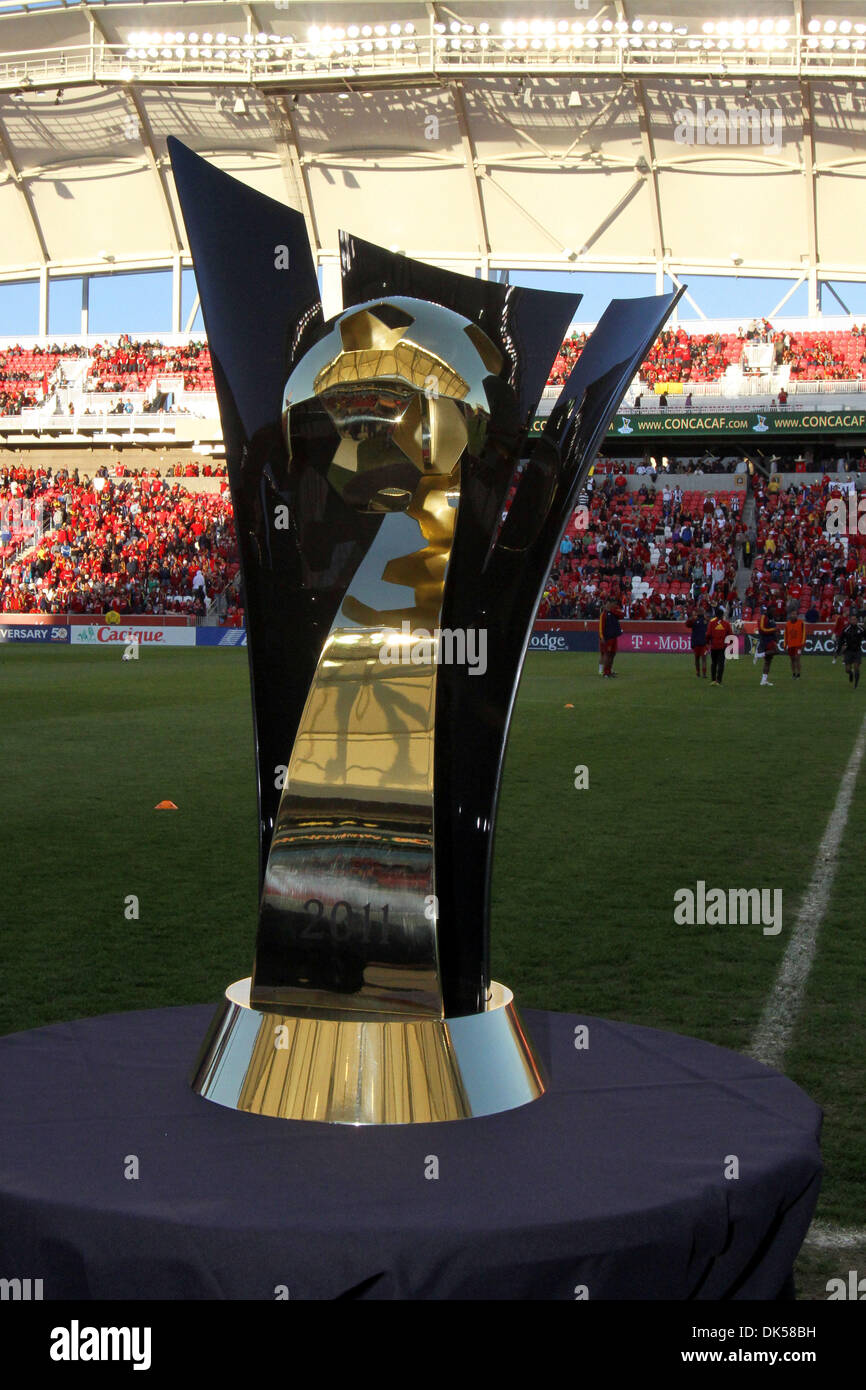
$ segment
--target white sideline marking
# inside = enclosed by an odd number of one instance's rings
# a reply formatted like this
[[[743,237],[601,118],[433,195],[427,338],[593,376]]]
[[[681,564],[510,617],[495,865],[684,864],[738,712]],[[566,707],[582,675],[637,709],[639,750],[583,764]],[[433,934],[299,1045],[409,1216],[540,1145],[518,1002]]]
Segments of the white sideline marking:
[[[813,1221],[805,1238],[804,1244],[820,1248],[831,1249],[855,1247],[866,1244],[866,1229],[838,1227],[822,1221]]]
[[[756,1060],[777,1069],[781,1067],[802,1003],[805,989],[814,959],[819,928],[827,909],[836,872],[839,849],[847,821],[856,780],[866,747],[866,717],[864,717],[840,785],[835,804],[817,852],[811,879],[801,903],[793,932],[752,1041],[746,1052]]]

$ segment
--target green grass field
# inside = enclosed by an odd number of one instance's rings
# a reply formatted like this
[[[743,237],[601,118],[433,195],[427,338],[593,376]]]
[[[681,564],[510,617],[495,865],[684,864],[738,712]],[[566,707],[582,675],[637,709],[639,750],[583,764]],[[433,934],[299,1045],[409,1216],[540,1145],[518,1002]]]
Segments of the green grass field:
[[[866,683],[855,693],[827,657],[806,658],[801,682],[792,681],[782,657],[775,662],[773,689],[762,689],[750,657],[729,663],[723,688],[696,681],[689,657],[620,656],[617,681],[601,681],[595,656],[539,653],[529,657],[514,720],[498,824],[492,934],[494,974],[513,988],[522,1005],[595,1014],[692,1034],[735,1049],[748,1046],[782,955],[866,707]],[[246,652],[234,649],[145,651],[138,662],[122,663],[119,650],[6,647],[0,649],[3,855],[0,1032],[103,1012],[216,1000],[228,982],[250,972],[256,925],[256,809]],[[825,1108],[825,1178],[818,1216],[834,1226],[866,1226],[866,1016],[863,987],[866,935],[862,906],[866,877],[860,856],[866,825],[866,770],[856,786],[841,861],[801,1016],[784,1069]],[[673,922],[674,892],[702,878],[709,887],[782,888],[784,925],[776,937],[755,926],[678,926]],[[825,1298],[826,1279],[866,1265],[866,1244],[842,1249],[805,1248],[798,1267],[800,1297]],[[124,902],[133,893],[139,900],[139,920],[127,920]],[[575,766],[588,767],[589,789],[574,789]],[[178,812],[155,812],[163,797],[178,803]]]

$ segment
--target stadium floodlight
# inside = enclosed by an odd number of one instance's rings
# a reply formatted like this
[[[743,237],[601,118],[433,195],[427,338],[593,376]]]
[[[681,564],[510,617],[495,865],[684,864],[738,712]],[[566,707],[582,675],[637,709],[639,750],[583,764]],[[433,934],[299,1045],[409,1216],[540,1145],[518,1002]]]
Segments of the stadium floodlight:
[[[628,31],[628,21],[620,20],[615,24],[616,31],[620,34],[626,34]]]
[[[790,21],[787,19],[781,19],[777,21],[775,26],[777,34],[783,35],[788,33],[790,29]]]
[[[636,33],[641,33],[644,28],[644,22],[640,19],[635,19],[632,24],[632,30]]]
[[[384,37],[387,33],[387,27],[383,24],[378,24],[374,26],[374,35],[380,38]]]
[[[662,21],[659,25],[660,31],[666,34],[670,34],[673,30],[673,24],[669,21]]]
[[[853,26],[850,20],[845,19],[839,22],[838,29],[839,27],[839,32],[846,35],[851,33]]]
[[[127,82],[131,81],[133,77],[133,71],[130,67],[126,66],[121,69],[120,75],[122,81]]]
[[[657,33],[659,26],[658,21],[654,20],[647,21],[647,29],[649,33]]]
[[[707,35],[713,35],[715,32],[715,23],[712,21],[705,21],[702,26],[702,32]]]
[[[613,28],[613,23],[610,19],[606,19],[602,22],[601,27],[603,32],[610,32]]]
[[[204,33],[202,36],[202,43],[205,45],[211,45],[213,41],[213,35],[209,33]]]
[[[824,32],[827,34],[835,34],[837,27],[837,21],[831,19],[824,22]]]
[[[820,21],[816,19],[813,19],[808,22],[807,29],[810,34],[820,33],[821,27]]]
[[[597,32],[599,27],[598,21],[595,19],[590,19],[586,25],[586,30],[592,34]]]

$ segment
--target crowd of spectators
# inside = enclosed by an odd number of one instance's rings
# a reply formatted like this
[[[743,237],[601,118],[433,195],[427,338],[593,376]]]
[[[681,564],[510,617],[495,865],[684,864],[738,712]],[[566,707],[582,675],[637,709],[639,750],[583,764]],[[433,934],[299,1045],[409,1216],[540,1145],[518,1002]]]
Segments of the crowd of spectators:
[[[115,344],[100,344],[91,347],[79,344],[26,348],[19,344],[0,351],[0,415],[19,415],[23,408],[36,405],[51,394],[60,382],[59,364],[90,356],[94,361],[83,386],[86,391],[100,393],[129,393],[146,391],[157,376],[182,376],[186,391],[214,391],[211,357],[207,343],[195,342],[180,346],[170,346],[155,340],[136,341],[124,334]],[[120,402],[114,406],[114,413],[123,413],[128,403]],[[174,405],[175,413],[183,408]]]
[[[866,537],[856,529],[828,527],[832,501],[844,501],[847,516],[849,488],[857,495],[857,482],[854,478],[843,481],[828,475],[816,482],[783,488],[776,474],[768,481],[756,479],[756,552],[748,587],[743,597],[744,615],[753,616],[768,602],[785,609],[795,606],[807,621],[826,621],[843,610],[854,599],[861,600],[866,593]]]
[[[773,344],[774,367],[789,366],[792,381],[866,379],[866,324],[828,333],[776,331],[765,318],[740,327],[737,333],[691,334],[681,327],[665,329],[653,345],[639,370],[639,379],[650,391],[647,404],[665,384],[721,381],[728,366],[743,361],[744,350],[752,342]],[[155,340],[137,341],[124,334],[116,343],[89,347],[79,344],[26,349],[19,345],[0,351],[0,415],[19,414],[24,407],[36,404],[54,388],[58,363],[88,355],[94,359],[83,389],[97,393],[129,393],[146,391],[156,376],[181,376],[187,391],[214,391],[211,357],[207,344],[200,341],[174,347]],[[586,333],[574,334],[564,342],[550,372],[548,385],[563,385],[586,343]],[[121,402],[113,408],[121,414],[129,402]]]
[[[0,506],[14,500],[40,503],[47,529],[38,544],[3,566],[0,582],[0,612],[45,612],[145,614],[185,613],[203,617],[215,603],[223,623],[240,622],[239,569],[230,499],[226,493],[193,493],[154,471],[112,476],[106,467],[89,479],[75,471],[15,467],[0,468]]]
[[[742,363],[745,375],[753,370],[745,365],[745,351],[749,344],[773,344],[773,369],[789,366],[792,381],[866,379],[866,324],[853,326],[850,330],[823,332],[774,330],[768,320],[762,319],[740,327],[736,333],[692,334],[682,327],[665,329],[656,340],[639,369],[640,383],[653,390],[644,403],[652,404],[656,388],[675,383],[709,383],[721,380],[729,366]],[[548,385],[563,385],[586,342],[586,334],[570,337],[564,344],[550,374]]]
[[[560,385],[564,384],[572,369],[579,358],[588,336],[584,333],[574,334],[564,341],[551,370],[548,381],[548,385]]]
[[[608,474],[590,489],[574,513],[561,545],[559,561],[544,592],[539,617],[596,619],[605,600],[613,599],[626,619],[683,619],[697,598],[711,598],[714,603],[736,600],[736,536],[742,529],[740,492],[686,492],[668,482],[657,488],[652,478],[633,493],[617,486],[619,480]]]
[[[807,621],[827,621],[854,600],[866,601],[866,535],[827,528],[829,505],[857,494],[859,476],[825,475],[820,481],[783,487],[778,476],[752,478],[756,521],[748,527],[743,517],[744,490],[683,490],[674,477],[644,476],[636,490],[627,490],[625,473],[612,470],[591,477],[570,522],[538,611],[541,618],[596,619],[605,600],[614,599],[625,619],[684,620],[699,601],[731,604],[734,617],[754,618],[768,602],[780,610],[796,607]],[[72,471],[11,465],[0,468],[0,512],[9,502],[40,505],[46,530],[38,543],[7,558],[0,573],[0,611],[143,614],[186,613],[202,617],[215,603],[222,623],[242,621],[235,536],[224,464],[176,463],[165,473],[115,463],[89,478]],[[190,492],[179,480],[199,476],[222,477],[219,493]],[[735,580],[739,566],[749,570],[748,587],[739,599]]]
[[[155,375],[182,375],[186,389],[214,389],[210,354],[207,345],[201,342],[194,342],[181,346],[168,346],[156,340],[134,341],[127,335],[123,335],[116,344],[96,347],[90,350],[93,361],[85,386],[86,390],[97,392],[146,390]]]

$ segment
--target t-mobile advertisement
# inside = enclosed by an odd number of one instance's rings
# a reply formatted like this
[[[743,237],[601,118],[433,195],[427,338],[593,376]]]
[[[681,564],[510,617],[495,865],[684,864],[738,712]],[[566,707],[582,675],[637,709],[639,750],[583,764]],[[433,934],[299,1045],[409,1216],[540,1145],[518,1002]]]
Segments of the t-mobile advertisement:
[[[624,621],[618,643],[618,652],[685,654],[691,651],[691,633],[684,623],[664,622],[636,622]],[[598,651],[598,620],[573,620],[547,619],[537,621],[530,641],[529,650],[568,651]],[[745,636],[741,634],[737,637],[740,654],[746,650]]]

